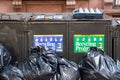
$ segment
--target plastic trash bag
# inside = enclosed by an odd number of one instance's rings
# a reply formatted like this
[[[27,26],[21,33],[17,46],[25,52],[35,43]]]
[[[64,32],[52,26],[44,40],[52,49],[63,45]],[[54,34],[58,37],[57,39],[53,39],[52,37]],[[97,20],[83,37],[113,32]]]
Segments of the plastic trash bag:
[[[78,65],[75,63],[71,61],[69,61],[65,59],[62,58],[59,64],[61,64],[59,66],[62,80],[79,80],[80,74],[79,75]]]
[[[52,64],[52,66],[56,67],[53,69],[56,69],[58,64],[57,60],[58,62],[57,58],[58,58],[52,49],[50,49],[45,46],[36,46],[38,47],[31,48],[29,53],[31,54],[29,55],[34,54],[38,54],[38,56],[41,57],[46,61],[48,61],[46,62]],[[39,59],[41,58],[37,58]],[[38,60],[38,61],[39,61],[40,60]],[[40,64],[39,63],[39,65],[40,65]]]
[[[37,58],[36,60],[37,55],[33,54],[35,55],[32,55],[27,59],[19,64],[18,63],[18,67],[22,72],[26,79],[27,80],[31,80],[37,76],[38,75],[40,75],[40,70],[38,66],[37,65]]]
[[[14,66],[10,65],[8,66],[6,66],[0,74],[0,80],[26,80],[24,77],[23,72],[22,74],[21,70]]]
[[[82,80],[80,78],[79,69],[77,64],[71,61],[69,61],[63,58],[59,58],[58,61],[58,67],[57,72],[51,80]]]
[[[4,46],[0,43],[0,70],[4,67],[8,65],[11,61],[12,58],[10,54]]]
[[[2,72],[0,76],[1,76],[0,80],[3,80],[1,79],[6,80],[50,80],[50,77],[51,79],[54,75],[56,71],[57,65],[57,59],[53,52],[51,51],[53,50],[49,50],[48,48],[48,50],[44,47],[42,46],[37,47],[31,48],[29,56],[25,60],[20,63],[19,63],[15,66],[9,66],[5,68]]]
[[[20,66],[18,66],[23,73],[26,79],[27,80],[48,80],[49,78],[50,76],[50,79],[52,75],[53,76],[55,72],[55,70],[53,66],[52,68],[52,64],[49,63],[46,59],[47,58],[41,57],[37,58],[39,57],[34,55],[29,57],[31,58],[28,60],[27,60],[21,64],[18,65]]]
[[[93,46],[90,50],[80,63],[80,67],[81,79],[84,80],[120,80],[120,67],[118,67],[120,65],[119,62],[117,67],[117,65],[115,61],[110,57],[106,55],[103,51],[94,47]]]
[[[18,67],[23,73],[26,79],[27,80],[49,80],[54,75],[56,71],[57,59],[51,51],[47,50],[42,46],[37,47],[33,48],[30,50],[30,54],[29,58],[20,64],[19,63]]]

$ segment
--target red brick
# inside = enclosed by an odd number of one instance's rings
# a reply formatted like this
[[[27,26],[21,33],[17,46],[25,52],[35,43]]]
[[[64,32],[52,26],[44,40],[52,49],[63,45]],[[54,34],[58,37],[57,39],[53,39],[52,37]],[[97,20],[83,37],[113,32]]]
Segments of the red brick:
[[[0,0],[0,12],[13,12],[12,3],[12,1],[8,0]]]

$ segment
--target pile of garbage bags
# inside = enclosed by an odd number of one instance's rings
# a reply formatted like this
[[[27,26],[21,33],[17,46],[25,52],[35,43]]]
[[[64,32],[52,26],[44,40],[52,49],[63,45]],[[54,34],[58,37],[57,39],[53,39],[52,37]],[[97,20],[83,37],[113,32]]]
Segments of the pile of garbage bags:
[[[23,61],[14,65],[8,64],[10,65],[7,65],[1,70],[0,75],[0,80],[79,80],[80,76],[79,69],[78,65],[74,62],[66,60],[66,59],[59,57],[57,57],[55,53],[50,49],[47,48],[43,46],[36,46],[38,47],[34,47],[29,50],[29,57],[27,58]]]
[[[79,69],[77,64],[75,62],[69,61],[63,58],[60,58],[59,57],[58,62],[57,70],[53,78],[49,79],[52,80],[81,80],[80,77]]]
[[[91,48],[90,49],[90,50],[84,57],[80,62],[79,66],[80,66],[81,79],[84,80],[120,80],[120,63],[119,61],[115,61],[110,57],[106,55],[103,51],[97,48],[93,47]]]
[[[110,57],[106,55],[103,51],[95,47],[91,47],[89,51],[82,59],[79,64],[74,63],[76,62],[70,61],[62,57],[57,56],[53,51],[53,50],[46,48],[48,47],[42,46],[38,46],[31,48],[30,49],[28,54],[30,55],[27,58],[21,62],[16,63],[16,60],[14,63],[16,64],[11,64],[12,60],[12,56],[2,44],[0,44],[0,80],[120,80],[120,63],[117,59],[117,61],[115,61]]]

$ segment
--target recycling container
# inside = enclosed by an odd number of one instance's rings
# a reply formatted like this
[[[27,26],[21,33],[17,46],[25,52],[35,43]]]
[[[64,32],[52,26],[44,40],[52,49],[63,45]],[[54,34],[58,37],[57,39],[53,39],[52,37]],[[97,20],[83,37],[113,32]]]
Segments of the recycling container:
[[[117,26],[113,26],[113,54],[115,61],[116,59],[120,60],[120,53],[119,55],[120,51],[120,25],[115,25]]]
[[[24,22],[23,21],[11,20],[0,20],[0,42],[6,47],[13,57],[12,58],[17,61],[21,61],[22,60],[26,57],[27,52],[26,48],[27,44],[26,40],[27,42],[26,37],[27,39],[27,34],[24,30]]]
[[[96,20],[87,20],[71,21],[69,23],[69,45],[68,43],[69,49],[68,47],[69,51],[69,60],[71,60],[77,62],[77,63],[80,62],[81,59],[85,54],[86,53],[88,52],[90,47],[97,47],[101,49],[107,53],[108,55],[112,57],[112,38],[110,33],[111,33],[110,29],[111,21],[109,20],[101,20],[103,19],[99,20],[98,19]]]
[[[39,20],[37,21],[29,21],[28,24],[28,28],[27,26],[26,31],[28,31],[29,35],[28,33],[29,39],[28,38],[29,42],[28,46],[30,46],[28,47],[42,45],[46,46],[54,51],[57,55],[62,57],[62,56],[66,58],[68,58],[68,25],[66,21],[52,20]]]

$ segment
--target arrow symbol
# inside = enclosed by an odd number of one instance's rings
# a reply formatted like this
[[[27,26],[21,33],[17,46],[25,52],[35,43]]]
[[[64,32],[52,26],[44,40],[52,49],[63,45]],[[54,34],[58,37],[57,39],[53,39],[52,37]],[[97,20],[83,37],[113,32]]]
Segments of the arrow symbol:
[[[50,41],[52,41],[52,38],[50,38]]]
[[[44,40],[47,41],[47,38]]]
[[[35,39],[36,42],[38,42],[38,39]]]
[[[57,41],[56,37],[55,40],[56,41]]]
[[[62,39],[61,37],[59,41],[62,41]]]

